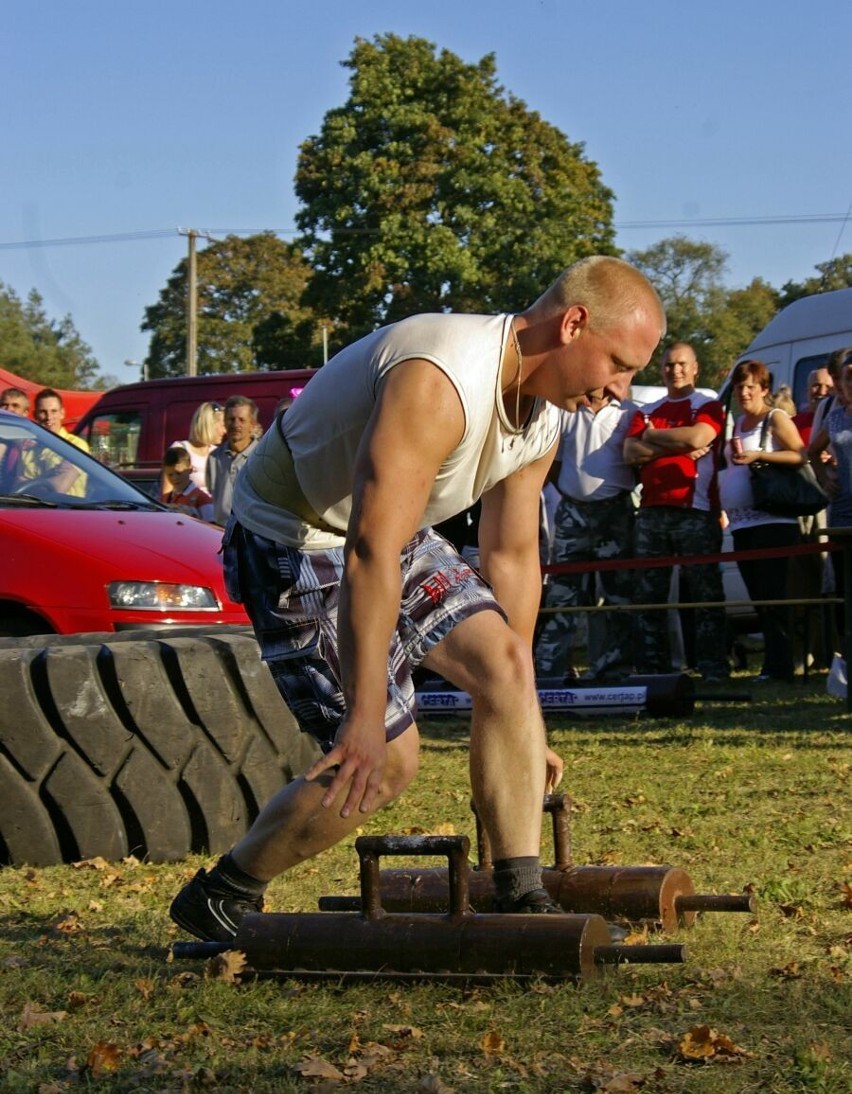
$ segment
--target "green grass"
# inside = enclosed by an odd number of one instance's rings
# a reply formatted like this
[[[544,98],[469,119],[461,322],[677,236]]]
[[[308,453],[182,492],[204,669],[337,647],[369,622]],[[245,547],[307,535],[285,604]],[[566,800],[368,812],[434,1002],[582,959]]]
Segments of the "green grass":
[[[249,981],[238,984],[206,977],[204,964],[167,962],[168,945],[179,936],[165,914],[171,895],[203,859],[162,867],[133,862],[0,871],[0,995],[4,1019],[0,1035],[0,1091],[122,1090],[325,1091],[352,1085],[365,1092],[514,1091],[522,1092],[647,1091],[674,1094],[749,1092],[847,1094],[852,1087],[852,918],[852,846],[849,827],[850,722],[841,704],[825,696],[823,676],[803,686],[754,685],[751,704],[702,703],[689,720],[550,720],[551,741],[567,761],[564,788],[576,802],[572,828],[575,861],[632,864],[669,863],[687,870],[700,892],[728,892],[752,886],[760,901],[757,915],[708,915],[670,939],[689,943],[687,964],[627,967],[584,985],[502,982],[474,989],[437,983]],[[368,832],[473,831],[468,807],[466,722],[424,722],[422,772],[407,795],[370,824]],[[312,910],[321,894],[357,891],[357,865],[350,841],[272,885],[269,896],[274,911]],[[690,1032],[712,1055],[691,1061],[680,1050]]]

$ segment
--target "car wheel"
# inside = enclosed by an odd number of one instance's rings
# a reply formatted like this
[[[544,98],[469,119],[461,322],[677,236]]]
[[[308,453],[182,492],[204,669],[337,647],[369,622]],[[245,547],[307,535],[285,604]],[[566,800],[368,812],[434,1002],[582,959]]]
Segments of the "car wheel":
[[[312,739],[301,733],[274,685],[253,637],[232,633],[112,640],[93,635],[42,643],[0,643],[0,691],[4,698],[0,721],[0,863],[46,865],[94,857],[116,860],[130,854],[154,862],[173,861],[193,852],[221,853],[243,835],[267,799],[313,762],[319,752]]]
[[[44,619],[24,609],[12,606],[0,609],[0,639],[11,637],[22,637],[51,634],[51,628]]]

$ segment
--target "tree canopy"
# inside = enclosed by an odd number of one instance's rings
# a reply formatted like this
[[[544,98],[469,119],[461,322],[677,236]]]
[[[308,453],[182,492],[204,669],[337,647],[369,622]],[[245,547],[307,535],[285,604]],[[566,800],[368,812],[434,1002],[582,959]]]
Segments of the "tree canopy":
[[[805,296],[848,288],[852,287],[852,253],[848,253],[816,265],[818,276],[808,278],[801,282],[787,281],[780,291],[780,306],[783,307]]]
[[[304,298],[322,313],[338,319],[348,338],[415,312],[451,310],[488,312],[525,308],[569,263],[591,253],[615,253],[611,191],[603,185],[598,168],[575,143],[498,85],[493,54],[473,65],[423,39],[386,34],[369,41],[358,39],[344,66],[352,71],[347,103],[326,113],[320,133],[302,143],[296,177],[296,192],[302,204],[296,218],[314,273]]]
[[[0,363],[7,369],[23,378],[48,386],[69,389],[95,389],[103,378],[99,376],[98,365],[89,346],[82,340],[69,315],[58,321],[50,319],[45,312],[42,297],[33,289],[23,302],[15,291],[0,282]]]
[[[198,332],[197,337],[197,368],[199,374],[306,367],[321,364],[321,326],[300,300],[312,273],[297,245],[288,244],[269,231],[242,238],[232,234],[198,251],[196,261]],[[150,377],[180,375],[186,372],[186,303],[188,258],[184,258],[176,267],[155,304],[146,308],[141,330],[153,332],[146,362]]]
[[[727,262],[727,254],[714,244],[691,240],[682,235],[661,240],[644,250],[631,252],[627,257],[651,279],[663,299],[667,314],[667,334],[664,346],[679,340],[693,345],[701,367],[700,385],[718,388],[736,358],[778,310],[778,293],[765,281],[756,277],[747,288],[732,290],[725,288],[722,280]],[[659,359],[650,366],[646,382],[660,382]]]

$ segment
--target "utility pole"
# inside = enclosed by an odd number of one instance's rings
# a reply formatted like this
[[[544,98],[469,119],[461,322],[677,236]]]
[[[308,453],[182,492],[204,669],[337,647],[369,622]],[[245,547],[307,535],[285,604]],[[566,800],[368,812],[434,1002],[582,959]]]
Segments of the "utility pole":
[[[198,329],[197,312],[197,277],[196,240],[199,236],[212,242],[212,238],[208,232],[201,232],[195,229],[184,229],[178,228],[178,234],[188,236],[188,254],[186,308],[186,374],[190,376],[197,376],[197,333]]]
[[[197,375],[197,279],[196,240],[199,234],[195,229],[178,229],[179,234],[188,236],[187,290],[186,295],[186,375],[191,376]]]

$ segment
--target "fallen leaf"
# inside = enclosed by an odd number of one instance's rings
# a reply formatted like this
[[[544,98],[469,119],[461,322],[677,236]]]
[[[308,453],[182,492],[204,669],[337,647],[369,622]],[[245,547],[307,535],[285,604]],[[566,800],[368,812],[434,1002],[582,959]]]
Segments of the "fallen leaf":
[[[345,1077],[335,1066],[322,1058],[312,1055],[307,1055],[298,1063],[294,1066],[293,1070],[303,1076],[308,1077],[332,1079],[336,1081],[342,1081]]]
[[[169,987],[176,989],[182,989],[193,985],[200,981],[201,978],[199,974],[191,971],[185,971],[178,974],[169,981]]]
[[[686,1060],[706,1060],[714,1058],[749,1057],[753,1055],[734,1043],[729,1037],[706,1025],[702,1025],[689,1030],[679,1043],[678,1050],[681,1057]]]
[[[631,931],[624,939],[624,945],[642,945],[648,942],[649,937],[647,927],[640,931]]]
[[[54,1024],[63,1021],[67,1016],[67,1011],[46,1012],[41,1010],[37,1004],[25,1003],[16,1028],[21,1031],[40,1025]]]
[[[382,1028],[392,1033],[405,1037],[410,1037],[413,1039],[420,1039],[423,1035],[421,1029],[405,1024],[384,1024]]]
[[[606,1082],[599,1089],[607,1094],[632,1094],[644,1085],[646,1080],[642,1074],[634,1072],[627,1072],[615,1075]]]
[[[67,934],[76,933],[82,930],[79,915],[74,912],[70,912],[53,921],[51,925],[53,931]]]
[[[480,1047],[485,1054],[491,1056],[501,1055],[505,1050],[505,1042],[502,1036],[496,1030],[489,1030],[483,1037],[480,1042]]]
[[[148,1000],[154,992],[155,986],[155,981],[150,978],[140,978],[133,981],[134,986],[138,992],[142,995],[143,999]]]
[[[85,1068],[96,1077],[105,1072],[115,1071],[120,1067],[121,1053],[119,1046],[113,1043],[100,1041],[90,1051],[87,1056]]]
[[[229,983],[240,983],[241,974],[245,971],[247,961],[246,956],[243,952],[236,950],[228,950],[211,958],[206,962],[204,970],[204,978],[210,980],[219,980]]]
[[[103,870],[109,867],[109,863],[103,858],[99,856],[71,863],[72,869],[86,869]]]

